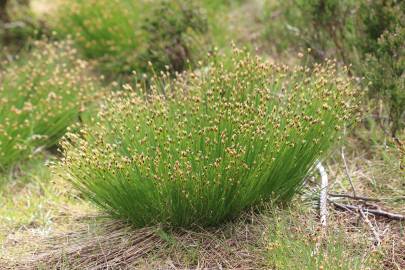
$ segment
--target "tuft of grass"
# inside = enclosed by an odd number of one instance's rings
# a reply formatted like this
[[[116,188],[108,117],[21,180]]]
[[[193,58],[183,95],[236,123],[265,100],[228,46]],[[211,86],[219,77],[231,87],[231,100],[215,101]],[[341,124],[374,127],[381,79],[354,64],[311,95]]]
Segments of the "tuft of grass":
[[[0,120],[0,171],[5,171],[17,162],[28,158],[42,149],[55,145],[65,132],[68,126],[79,120],[80,113],[84,111],[86,104],[90,99],[95,90],[96,85],[93,79],[86,74],[89,67],[87,63],[76,58],[77,54],[69,42],[51,43],[37,42],[31,53],[23,56],[18,60],[6,63],[5,68],[0,73]]]
[[[341,129],[355,119],[358,108],[357,91],[353,88],[351,82],[336,74],[333,61],[326,66],[315,65],[313,72],[302,67],[290,68],[272,65],[235,48],[234,57],[224,67],[222,59],[213,57],[211,65],[205,72],[184,74],[172,82],[159,78],[150,78],[148,89],[140,87],[127,94],[119,93],[108,103],[93,127],[84,128],[79,134],[70,133],[63,142],[64,158],[60,166],[66,179],[70,180],[89,199],[115,217],[127,220],[139,227],[159,223],[176,227],[184,227],[217,225],[227,219],[235,217],[246,208],[270,199],[280,202],[288,202],[300,188],[318,160],[322,159],[339,138]]]

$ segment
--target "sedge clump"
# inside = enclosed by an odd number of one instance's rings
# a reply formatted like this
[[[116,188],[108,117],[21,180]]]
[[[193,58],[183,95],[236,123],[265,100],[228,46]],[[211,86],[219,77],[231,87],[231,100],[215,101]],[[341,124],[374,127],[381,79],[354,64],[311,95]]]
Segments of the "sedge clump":
[[[68,41],[62,42],[47,43],[40,41],[35,44],[33,50],[16,60],[4,64],[4,70],[0,71],[0,171],[4,171],[19,161],[26,159],[40,150],[57,144],[58,140],[62,137],[69,126],[79,119],[79,115],[84,111],[87,104],[91,99],[92,93],[95,93],[96,83],[87,73],[89,66],[86,62],[76,58],[77,54]]]
[[[185,73],[173,81],[155,77],[149,80],[147,88],[143,88],[141,83],[135,88],[127,85],[124,92],[114,94],[101,113],[93,127],[83,128],[80,133],[69,133],[63,142],[64,156],[59,169],[86,197],[115,217],[126,220],[139,227],[155,224],[161,224],[176,227],[211,226],[238,215],[244,209],[267,200],[282,202],[289,201],[300,188],[315,166],[317,161],[323,158],[339,138],[341,129],[354,121],[358,112],[358,95],[350,81],[336,74],[334,62],[329,61],[327,65],[316,65],[312,71],[303,67],[291,68],[270,64],[235,48],[234,57],[224,65],[221,59],[213,57],[210,66],[197,72]]]

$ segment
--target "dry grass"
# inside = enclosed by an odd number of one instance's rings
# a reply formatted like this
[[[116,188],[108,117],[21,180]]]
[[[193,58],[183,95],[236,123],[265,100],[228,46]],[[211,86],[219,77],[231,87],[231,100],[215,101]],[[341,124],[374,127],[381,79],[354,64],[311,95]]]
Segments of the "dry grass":
[[[157,236],[154,230],[150,228],[146,228],[133,231],[131,228],[120,222],[109,222],[99,227],[96,233],[86,229],[72,233],[69,233],[48,239],[43,247],[43,251],[39,251],[27,258],[21,260],[14,266],[19,269],[31,269],[46,268],[50,266],[54,269],[89,269],[93,270],[104,269],[116,269],[130,265],[139,258],[147,254],[161,245],[163,241]]]
[[[24,250],[24,255],[16,257],[12,260],[3,258],[9,269],[135,269],[195,269],[219,268],[230,269],[257,269],[264,265],[259,250],[264,247],[264,233],[267,229],[262,219],[252,213],[249,219],[245,218],[234,224],[230,223],[220,228],[210,230],[188,231],[165,232],[157,227],[140,229],[134,229],[123,223],[99,219],[91,221],[94,225],[84,226],[77,220],[81,229],[71,232],[57,233],[51,236],[39,237],[28,239],[31,244],[32,250]],[[20,239],[19,247],[23,240]],[[33,246],[32,243],[39,243]]]
[[[330,218],[327,234],[322,236],[316,213],[313,209],[300,210],[293,206],[291,209],[272,210],[263,215],[251,212],[237,221],[226,224],[219,228],[195,231],[186,231],[166,232],[157,228],[133,229],[120,222],[103,221],[91,219],[93,225],[86,227],[81,225],[82,229],[72,232],[55,234],[51,237],[46,237],[30,239],[30,242],[39,243],[38,248],[8,264],[10,269],[272,269],[277,263],[277,259],[272,258],[274,247],[281,244],[290,245],[298,241],[303,243],[302,247],[316,253],[317,242],[322,246],[326,246],[341,236],[345,249],[338,259],[343,259],[348,261],[356,259],[362,263],[362,267],[352,269],[401,269],[400,252],[401,244],[391,231],[387,235],[382,248],[377,249],[372,245],[372,241],[364,237],[367,233],[367,227],[354,216],[348,213],[334,212]],[[279,223],[284,226],[280,236],[275,229]],[[391,247],[390,254],[384,255],[385,247]],[[298,251],[292,249],[286,256],[294,255]],[[308,259],[298,255],[297,261]],[[277,233],[277,237],[272,239],[273,233]],[[386,268],[381,268],[383,262]],[[293,240],[288,238],[294,236]]]

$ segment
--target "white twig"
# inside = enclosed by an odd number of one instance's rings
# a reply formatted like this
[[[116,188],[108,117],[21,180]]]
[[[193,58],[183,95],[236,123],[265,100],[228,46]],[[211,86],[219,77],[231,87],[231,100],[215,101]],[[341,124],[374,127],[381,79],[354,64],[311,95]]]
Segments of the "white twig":
[[[321,162],[318,162],[316,166],[316,170],[317,168],[321,177],[321,186],[319,203],[320,213],[321,232],[321,236],[317,242],[315,248],[312,253],[313,255],[318,254],[322,243],[322,240],[326,234],[328,211],[327,207],[328,195],[328,179],[326,171]]]
[[[320,221],[322,226],[325,227],[327,226],[327,221],[328,211],[327,207],[328,185],[328,179],[326,171],[321,162],[318,162],[316,166],[320,174],[321,178],[321,182],[320,201]]]

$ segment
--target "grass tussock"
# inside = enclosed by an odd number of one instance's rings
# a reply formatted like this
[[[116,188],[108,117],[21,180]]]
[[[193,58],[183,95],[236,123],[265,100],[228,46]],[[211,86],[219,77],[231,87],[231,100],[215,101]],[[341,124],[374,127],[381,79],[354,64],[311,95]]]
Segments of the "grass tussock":
[[[28,158],[42,149],[55,145],[65,132],[68,126],[79,120],[80,112],[83,112],[96,89],[96,84],[88,75],[89,65],[84,61],[76,59],[77,54],[69,42],[50,43],[38,42],[30,54],[22,56],[19,60],[6,63],[5,69],[0,72],[0,120],[0,171],[4,171],[17,162]]]
[[[217,59],[213,58],[211,67],[205,72],[185,74],[170,83],[164,79],[152,78],[148,89],[140,88],[127,95],[119,94],[107,104],[94,127],[84,128],[79,135],[71,133],[62,144],[65,155],[61,166],[65,176],[89,199],[112,215],[129,221],[136,226],[142,226],[160,223],[177,227],[204,226],[214,225],[236,216],[245,208],[269,199],[287,203],[298,190],[318,160],[322,159],[339,138],[339,131],[346,125],[354,121],[357,111],[358,95],[349,81],[337,75],[332,62],[327,66],[316,66],[313,73],[300,66],[290,71],[287,67],[271,65],[236,49],[233,58],[226,67]]]

